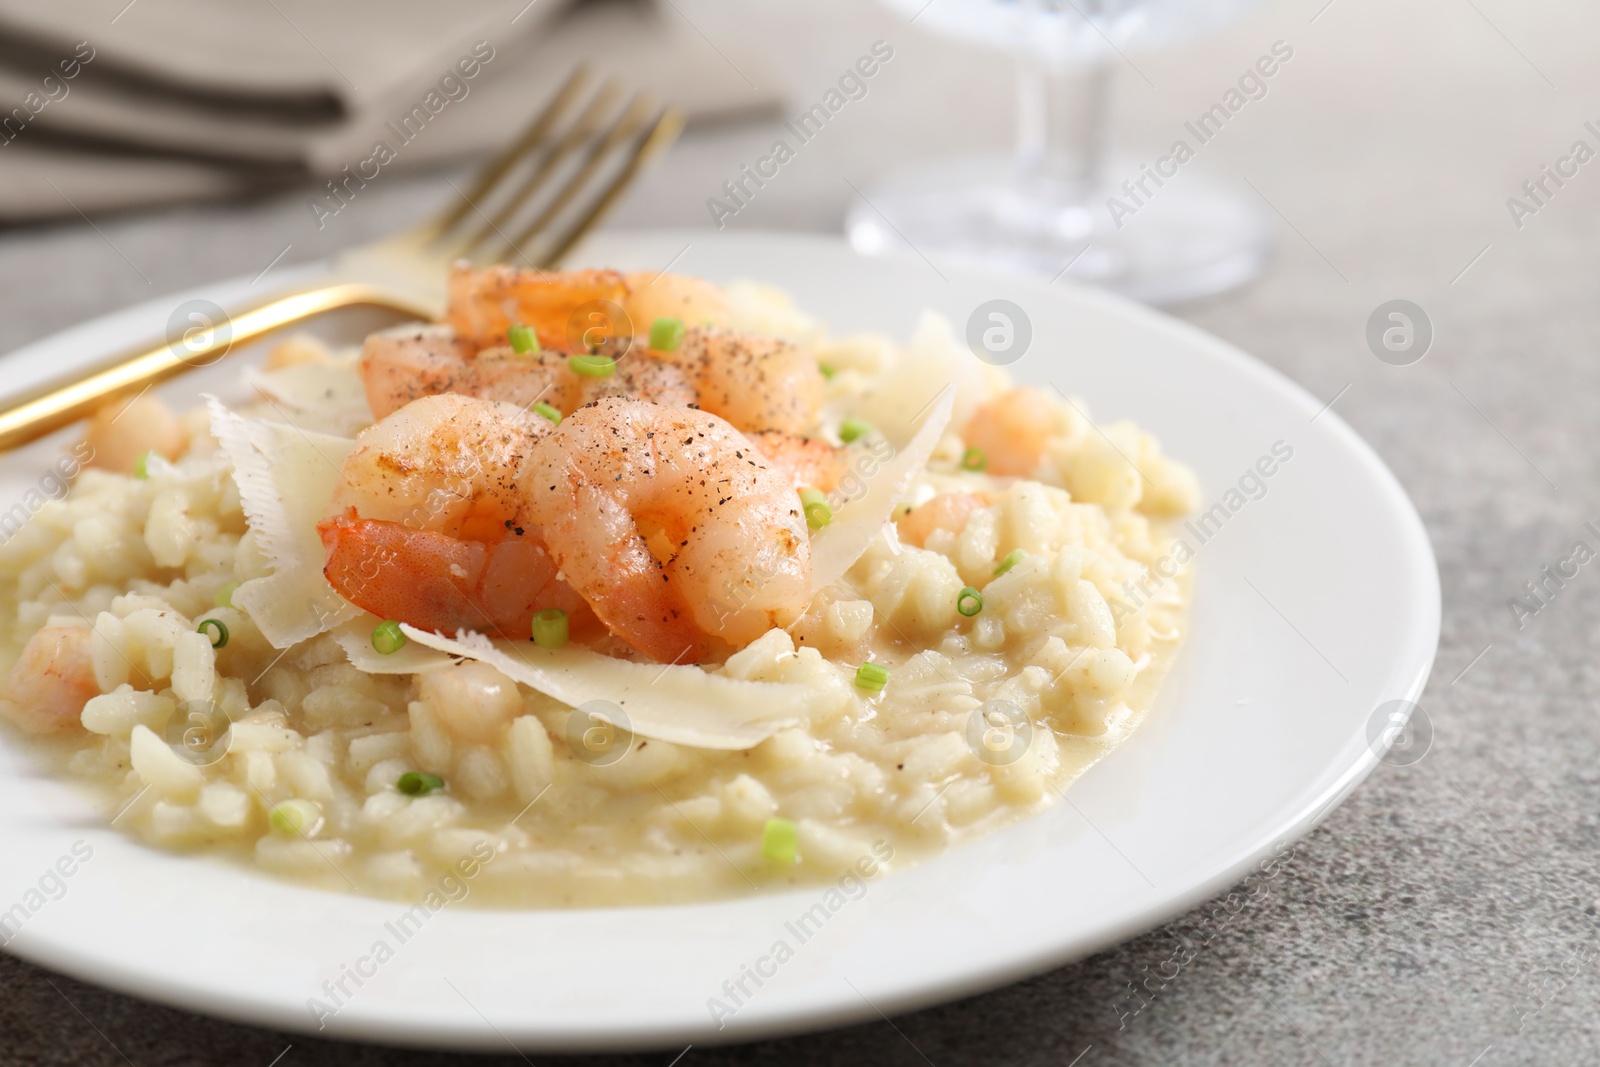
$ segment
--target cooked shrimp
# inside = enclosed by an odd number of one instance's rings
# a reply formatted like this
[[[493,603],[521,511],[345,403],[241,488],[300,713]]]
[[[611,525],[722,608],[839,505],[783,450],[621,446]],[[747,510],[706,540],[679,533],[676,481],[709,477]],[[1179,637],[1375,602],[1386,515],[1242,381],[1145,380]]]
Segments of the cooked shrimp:
[[[731,324],[731,314],[726,295],[721,287],[705,280],[688,276],[649,272],[639,272],[626,275],[623,280],[629,291],[623,306],[631,321],[634,335],[645,337],[656,319],[666,317],[679,319],[686,325],[705,325],[725,327]]]
[[[513,406],[451,394],[420,398],[362,432],[342,466],[329,517],[317,526],[327,552],[324,574],[341,596],[374,614],[449,634],[466,627],[505,637],[527,637],[534,610],[549,607],[567,611],[571,629],[578,634],[592,618],[582,601],[560,577],[528,512],[524,490],[537,442],[552,431],[550,422]]]
[[[632,331],[626,323],[615,322],[628,296],[628,288],[618,272],[606,270],[548,272],[501,265],[478,269],[460,263],[452,268],[448,282],[446,320],[460,337],[478,349],[506,344],[508,327],[519,323],[534,328],[541,346],[565,352],[587,350],[593,338],[626,336]],[[598,301],[615,308],[600,307],[600,320],[577,315],[584,306]]]
[[[557,401],[551,402],[565,415],[597,400],[609,397],[633,398],[672,407],[687,407],[697,404],[698,398],[684,371],[670,364],[636,356],[617,358],[612,373],[599,378],[575,374],[564,361],[560,373]]]
[[[513,526],[526,524],[520,487],[537,440],[551,431],[551,422],[512,405],[449,394],[420,398],[361,432],[343,464],[329,514],[342,515],[352,509],[362,518],[396,522],[415,528],[476,540],[497,541]]]
[[[1044,457],[1049,439],[1056,431],[1055,414],[1046,399],[1034,390],[1019,386],[987,401],[978,408],[962,432],[967,445],[981,449],[987,457],[987,473],[1003,476],[1026,476],[1032,474]]]
[[[691,327],[677,351],[667,352],[647,349],[649,355],[685,369],[698,393],[700,407],[747,432],[777,431],[788,434],[803,434],[815,425],[823,398],[824,381],[812,352],[781,339],[747,335],[717,328]]]
[[[530,484],[534,518],[542,525],[545,542],[567,581],[580,592],[612,633],[659,662],[697,662],[727,646],[742,647],[772,627],[785,627],[801,615],[810,599],[810,560],[806,526],[791,478],[767,463],[745,437],[725,421],[705,412],[610,397],[574,413],[540,444]]]
[[[897,525],[901,541],[922,548],[931,534],[938,529],[958,534],[964,529],[972,512],[988,506],[990,501],[984,493],[948,492],[934,496],[900,518]]]
[[[837,487],[842,474],[843,452],[822,440],[800,437],[775,431],[745,433],[747,437],[769,464],[788,473],[797,488],[808,487],[828,492]]]
[[[501,401],[525,408],[541,401],[566,414],[602,396],[624,395],[682,407],[696,402],[696,395],[683,371],[659,361],[640,358],[618,359],[613,373],[605,377],[587,377],[571,371],[568,356],[549,350],[518,355],[509,347],[488,348],[473,355],[449,325],[413,324],[370,335],[363,344],[360,367],[373,417],[381,419],[419,397],[450,393]]]
[[[446,325],[406,327],[374,334],[363,347],[362,369],[372,410],[379,419],[415,397],[449,391],[527,405],[540,398],[565,413],[601,396],[630,396],[670,405],[698,405],[748,432],[804,433],[815,425],[825,385],[813,353],[787,341],[735,333],[723,327],[730,319],[725,293],[712,283],[684,276],[616,273],[596,270],[548,273],[501,266],[479,270],[460,264],[450,274]],[[597,351],[621,354],[614,377],[577,382],[555,355]],[[663,317],[679,318],[689,327],[682,343],[673,352],[649,348],[647,339],[653,321]],[[533,327],[543,351],[519,358],[503,350],[510,326],[519,323]]]
[[[50,734],[81,728],[81,714],[86,701],[100,693],[93,669],[89,629],[73,627],[46,627],[36,632],[23,649],[20,657],[0,686],[0,716],[27,733],[38,735]]]
[[[444,324],[410,323],[370,334],[363,343],[360,359],[360,370],[374,418],[381,419],[418,397],[456,391],[451,388],[472,352],[472,346],[458,338],[453,328]]]
[[[558,577],[557,568],[545,547],[523,527],[523,534],[493,543],[458,538],[390,521],[366,520],[347,515],[326,519],[317,527],[328,555],[324,575],[341,595],[371,613],[451,635],[463,628],[483,631],[494,637],[523,638],[530,636],[532,615],[540,609],[554,608],[566,611],[574,637],[592,628],[593,616],[580,596]]]
[[[157,395],[142,393],[131,399],[111,400],[97,410],[90,421],[85,440],[89,450],[88,465],[131,475],[143,454],[149,451],[174,461],[187,447],[188,435],[179,419]]]
[[[617,359],[613,375],[589,378],[572,372],[566,355],[551,349],[520,355],[501,345],[472,353],[472,344],[459,338],[451,325],[414,324],[372,334],[363,345],[361,367],[370,408],[380,419],[418,397],[450,392],[526,406],[541,400],[565,414],[603,396],[626,396],[672,406],[698,406],[751,433],[801,434],[815,424],[822,399],[823,381],[812,354],[788,342],[699,327],[690,328],[678,351],[660,352],[626,339],[608,339],[600,353],[629,352]]]

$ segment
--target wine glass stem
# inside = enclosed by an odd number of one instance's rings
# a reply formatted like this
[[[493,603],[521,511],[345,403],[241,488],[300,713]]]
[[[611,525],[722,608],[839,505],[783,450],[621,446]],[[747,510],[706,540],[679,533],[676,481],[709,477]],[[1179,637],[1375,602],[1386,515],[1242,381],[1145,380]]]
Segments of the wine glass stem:
[[[1023,180],[1039,180],[1070,187],[1075,195],[1088,196],[1102,178],[1106,149],[1111,71],[1108,63],[1099,61],[1077,66],[1052,65],[1026,55],[1018,60],[1017,74],[1018,104],[1017,169]]]

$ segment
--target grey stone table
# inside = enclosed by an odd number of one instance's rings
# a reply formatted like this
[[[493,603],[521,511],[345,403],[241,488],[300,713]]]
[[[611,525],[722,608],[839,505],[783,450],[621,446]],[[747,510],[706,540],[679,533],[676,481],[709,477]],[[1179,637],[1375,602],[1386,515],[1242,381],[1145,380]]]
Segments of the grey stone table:
[[[1166,982],[1159,980],[1197,914],[1079,963],[980,997],[846,1030],[738,1048],[691,1050],[681,1063],[1124,1064],[1584,1064],[1600,1062],[1595,907],[1600,817],[1600,717],[1596,713],[1600,580],[1586,568],[1535,615],[1518,618],[1508,602],[1600,518],[1600,466],[1593,445],[1600,420],[1599,163],[1588,164],[1515,217],[1507,201],[1582,140],[1600,147],[1584,120],[1600,119],[1600,75],[1593,60],[1599,16],[1553,0],[1284,0],[1204,42],[1123,65],[1115,130],[1137,158],[1151,158],[1278,39],[1293,45],[1295,57],[1192,165],[1251,182],[1276,215],[1282,244],[1269,272],[1250,288],[1180,314],[1254,353],[1326,399],[1380,451],[1415,500],[1437,548],[1444,585],[1444,630],[1434,677],[1422,702],[1437,735],[1425,760],[1406,768],[1383,766],[1300,846],[1286,872]],[[742,73],[786,86],[796,109],[815,100],[878,38],[897,50],[866,96],[835,120],[727,226],[837,231],[856,186],[907,160],[1006,144],[1011,90],[1005,60],[932,37],[856,0],[760,6],[729,0],[681,0],[676,10],[715,44],[733,29],[771,42],[780,67]],[[113,308],[191,284],[314,258],[384,231],[450,194],[439,175],[386,176],[319,232],[301,195],[0,235],[0,351]],[[242,1027],[143,1003],[0,957],[0,1062],[67,1064],[225,1064],[438,1063],[451,1057],[323,1042]],[[627,200],[616,225],[698,225],[716,240],[704,200],[770,144],[777,123],[693,135]],[[1426,308],[1438,335],[1426,359],[1403,369],[1378,362],[1363,343],[1364,322],[1378,303],[1403,296]],[[1130,983],[1143,983],[1145,1007],[1131,1015]],[[674,1053],[605,1061],[666,1065]]]

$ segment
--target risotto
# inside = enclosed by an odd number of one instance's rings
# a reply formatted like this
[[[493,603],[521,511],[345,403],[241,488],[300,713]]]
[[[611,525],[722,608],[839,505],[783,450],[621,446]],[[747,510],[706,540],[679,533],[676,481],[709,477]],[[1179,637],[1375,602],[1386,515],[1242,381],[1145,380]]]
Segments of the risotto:
[[[503,268],[453,277],[448,324],[391,329],[344,353],[305,337],[280,344],[246,374],[258,400],[174,414],[150,396],[102,414],[56,468],[70,484],[0,542],[0,652],[8,669],[0,711],[66,777],[90,786],[119,830],[166,849],[224,855],[317,887],[420,900],[451,870],[470,877],[475,902],[518,907],[675,903],[833,880],[871,856],[876,869],[900,866],[1043,808],[1136,727],[1183,635],[1188,588],[1170,528],[1198,499],[1193,477],[1132,424],[1092,425],[1081,402],[1013,383],[969,352],[944,320],[928,312],[906,345],[878,336],[834,337],[772,288],[677,279],[649,291],[605,272],[580,272],[557,317],[529,306],[528,281]],[[413,487],[419,433],[438,454],[448,432],[453,473]],[[586,327],[605,284],[638,329]]]

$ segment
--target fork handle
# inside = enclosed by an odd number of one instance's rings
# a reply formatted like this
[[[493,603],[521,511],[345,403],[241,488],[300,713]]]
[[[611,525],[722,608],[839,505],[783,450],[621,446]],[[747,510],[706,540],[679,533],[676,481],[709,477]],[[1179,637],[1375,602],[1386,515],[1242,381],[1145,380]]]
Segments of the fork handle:
[[[393,310],[417,317],[433,318],[432,312],[423,305],[393,291],[361,282],[335,282],[307,291],[282,295],[241,313],[229,315],[222,327],[212,327],[204,345],[194,349],[173,342],[136,350],[113,358],[85,377],[51,383],[9,404],[0,414],[0,451],[8,451],[85,417],[108,402],[139,393],[157,383],[222,359],[235,345],[246,344],[269,333],[328,311],[365,306]]]

